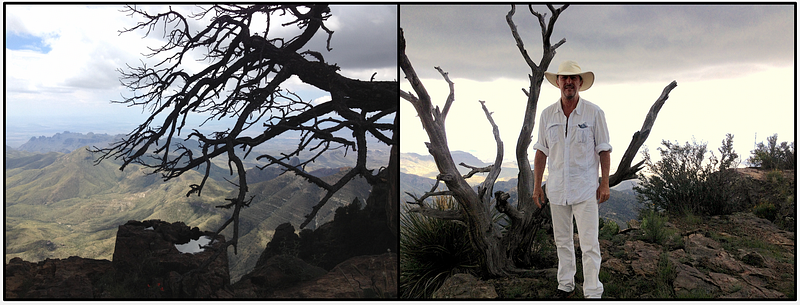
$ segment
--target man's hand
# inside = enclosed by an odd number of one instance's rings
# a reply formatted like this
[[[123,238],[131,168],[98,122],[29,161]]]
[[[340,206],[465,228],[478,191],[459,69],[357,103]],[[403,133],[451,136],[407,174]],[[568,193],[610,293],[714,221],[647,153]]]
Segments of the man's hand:
[[[609,184],[602,183],[601,184],[597,189],[596,193],[596,197],[598,202],[598,204],[602,203],[606,201],[610,198],[610,189],[608,185]],[[535,195],[535,190],[534,193]]]
[[[543,189],[540,185],[534,187],[533,196],[532,195],[535,204],[541,209],[544,202],[544,193]]]
[[[542,186],[543,173],[544,173],[547,157],[541,150],[537,150],[534,159],[534,188],[532,197],[537,206],[541,209],[544,203],[544,199],[545,195]]]

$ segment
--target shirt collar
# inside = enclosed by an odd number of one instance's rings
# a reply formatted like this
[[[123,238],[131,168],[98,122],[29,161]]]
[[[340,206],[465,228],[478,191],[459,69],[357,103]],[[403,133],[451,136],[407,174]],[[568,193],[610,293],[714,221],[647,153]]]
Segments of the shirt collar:
[[[579,100],[574,111],[575,111],[577,115],[581,115],[584,107],[584,102],[582,98],[579,98]]]
[[[585,105],[583,98],[579,98],[578,104],[577,104],[575,109],[572,111],[575,111],[577,115],[581,115],[582,113],[584,103]],[[560,97],[557,102],[557,104],[560,106],[556,107],[557,113],[563,114],[563,110],[561,106],[561,102]]]

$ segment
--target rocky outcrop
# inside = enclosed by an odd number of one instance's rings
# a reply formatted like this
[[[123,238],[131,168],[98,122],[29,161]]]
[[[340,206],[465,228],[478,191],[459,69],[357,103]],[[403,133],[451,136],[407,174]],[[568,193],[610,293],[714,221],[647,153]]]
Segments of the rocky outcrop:
[[[222,245],[226,242],[221,235],[212,241],[208,236],[213,236],[213,232],[202,232],[197,228],[190,228],[181,222],[169,223],[158,220],[135,221],[131,220],[118,228],[113,261],[88,259],[73,256],[66,259],[49,259],[36,263],[27,262],[15,257],[5,267],[5,299],[73,299],[120,298],[233,298],[233,293],[229,286],[229,277],[227,253]],[[208,248],[202,248],[198,242],[208,238]]]
[[[608,287],[604,298],[644,299],[661,298],[703,298],[726,299],[787,299],[796,288],[795,263],[795,233],[781,230],[773,223],[749,213],[738,213],[731,215],[709,217],[701,222],[666,223],[663,229],[669,230],[670,237],[661,244],[649,243],[643,236],[641,227],[637,226],[621,231],[610,240],[600,239],[602,258],[601,275]],[[528,272],[518,277],[501,278],[482,281],[468,274],[458,274],[450,276],[431,298],[504,299],[546,299],[555,297],[555,272],[549,272],[545,269],[538,272]],[[654,288],[655,281],[661,291],[646,290],[640,287]],[[579,288],[574,298],[582,298],[582,292]],[[580,287],[580,274],[576,274],[576,283]],[[580,266],[581,254],[575,256]]]
[[[4,278],[4,299],[38,299],[42,298],[65,299],[86,299],[108,297],[108,293],[103,293],[102,281],[112,272],[112,263],[107,260],[101,260],[87,259],[74,256],[66,259],[49,259],[36,263],[26,262],[19,258],[13,258],[5,265]]]
[[[793,287],[794,283],[785,280],[794,278],[794,267],[791,262],[794,255],[794,233],[781,230],[774,224],[751,213],[737,213],[737,214],[711,217],[709,221],[703,224],[680,228],[669,225],[682,234],[682,245],[667,247],[663,245],[649,243],[637,238],[638,230],[627,231],[625,240],[620,242],[601,241],[601,250],[603,254],[602,268],[610,273],[624,275],[633,281],[651,279],[665,272],[662,254],[666,253],[669,263],[674,273],[671,284],[676,296],[698,295],[737,299],[776,299],[787,298],[784,294],[778,291],[785,284]],[[740,240],[755,240],[754,245],[762,248],[745,248],[732,245],[747,245]],[[787,251],[780,255],[774,251],[775,247],[783,248]]]
[[[148,220],[140,222],[132,220],[119,227],[113,259],[113,264],[116,271],[116,277],[120,282],[133,277],[140,280],[134,284],[145,285],[149,288],[157,287],[150,296],[158,298],[170,297],[181,298],[231,298],[233,294],[229,286],[229,277],[227,251],[222,246],[225,242],[224,236],[219,235],[212,241],[213,232],[202,232],[197,228],[190,228],[181,222],[169,223],[159,220]],[[191,244],[201,242],[205,239],[209,240],[208,248],[198,247],[191,249],[183,249],[182,245],[191,246]],[[200,267],[210,260],[207,267],[202,269]]]
[[[671,263],[676,267],[677,275],[672,287],[677,294],[688,292],[699,289],[713,295],[718,295],[722,298],[747,298],[770,299],[786,298],[784,294],[769,288],[769,282],[782,280],[770,267],[770,263],[758,252],[738,249],[741,255],[737,257],[726,251],[718,242],[703,235],[696,233],[686,237],[686,252],[682,249],[674,251],[670,254]],[[702,272],[700,269],[722,271],[718,272],[710,271]]]

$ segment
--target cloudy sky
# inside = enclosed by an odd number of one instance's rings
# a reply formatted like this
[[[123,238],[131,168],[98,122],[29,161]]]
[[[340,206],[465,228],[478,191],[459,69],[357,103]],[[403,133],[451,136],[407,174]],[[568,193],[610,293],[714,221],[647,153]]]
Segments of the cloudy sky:
[[[147,47],[161,46],[161,36],[153,35],[143,39],[143,30],[119,35],[120,30],[134,26],[140,19],[121,12],[122,6],[76,5],[5,5],[5,112],[6,144],[13,147],[19,146],[32,136],[51,135],[58,132],[128,133],[146,117],[141,108],[109,103],[131,94],[119,83],[118,69],[148,61],[142,54],[147,52]],[[396,56],[397,10],[396,5],[370,6],[332,6],[332,17],[325,23],[334,33],[331,43],[332,52],[324,52],[326,36],[320,31],[308,46],[309,49],[321,51],[327,62],[338,63],[344,76],[368,80],[376,71],[378,80],[397,80]],[[289,89],[299,93],[304,100],[326,99],[327,93],[305,87],[296,80],[285,85]],[[171,6],[177,11],[197,10],[192,7]],[[147,7],[148,12],[161,12],[165,8]],[[277,35],[282,32],[274,29],[269,33]]]
[[[768,6],[738,5],[731,6],[671,5],[572,5],[560,15],[551,38],[552,44],[566,38],[547,71],[555,72],[562,61],[573,60],[596,75],[594,86],[580,95],[604,109],[611,134],[613,173],[634,132],[640,129],[646,113],[665,87],[674,79],[678,83],[660,112],[652,132],[645,145],[655,157],[662,139],[684,143],[693,139],[708,143],[709,150],[716,151],[727,133],[733,133],[735,150],[746,159],[755,144],[776,133],[779,141],[795,141],[794,6]],[[521,88],[528,88],[527,76],[531,72],[518,50],[504,17],[510,10],[510,5],[468,6],[404,6],[400,8],[400,23],[407,41],[406,52],[436,104],[443,105],[448,92],[448,86],[433,66],[441,66],[455,83],[455,102],[447,119],[448,140],[451,150],[467,151],[486,161],[494,159],[494,139],[478,100],[484,100],[499,126],[506,153],[505,161],[512,161],[526,100]],[[428,140],[410,103],[401,101],[401,151],[428,154],[423,143]],[[538,63],[541,59],[541,28],[526,6],[517,6],[514,21],[533,60]],[[545,81],[539,101],[538,112],[558,101],[559,90]],[[535,11],[552,15],[545,6],[534,6]],[[408,83],[403,79],[400,90],[413,91]]]

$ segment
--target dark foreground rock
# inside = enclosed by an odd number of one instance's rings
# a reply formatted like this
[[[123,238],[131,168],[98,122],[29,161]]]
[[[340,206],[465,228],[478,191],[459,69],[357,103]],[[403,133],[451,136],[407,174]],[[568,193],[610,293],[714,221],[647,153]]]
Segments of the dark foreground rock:
[[[196,249],[197,253],[182,252],[176,246],[199,240],[204,236],[209,239],[213,236],[214,232],[202,232],[197,228],[190,228],[181,222],[169,223],[159,220],[147,220],[141,222],[133,220],[119,227],[113,258],[117,281],[136,279],[135,285],[144,285],[152,290],[151,297],[196,298],[231,298],[233,294],[229,286],[230,282],[226,249],[221,247],[225,242],[224,236],[218,235],[207,248]],[[197,270],[209,259],[213,259],[203,271]]]
[[[224,236],[219,236],[204,249],[187,250],[176,246],[200,240],[205,236],[213,236],[213,232],[203,232],[196,228],[191,228],[180,222],[170,223],[158,220],[130,221],[119,227],[112,261],[71,257],[67,259],[48,259],[34,264],[15,258],[5,265],[4,280],[4,299],[11,299],[194,299],[287,299],[398,298],[398,257],[396,253],[357,256],[345,260],[329,270],[308,263],[302,259],[268,247],[255,269],[235,284],[230,286],[227,253],[221,246],[225,243]],[[297,241],[292,226],[286,225],[278,228],[273,245]],[[199,268],[208,261],[208,268]]]
[[[351,258],[341,263],[322,276],[317,278],[286,289],[275,291],[273,298],[310,299],[336,299],[355,298],[378,299],[392,299],[398,297],[398,257],[396,253],[384,253],[386,254],[360,256]]]
[[[66,259],[48,259],[35,263],[28,262],[18,258],[13,258],[5,265],[4,278],[4,299],[28,298],[33,299],[42,298],[65,299],[86,299],[103,297],[103,288],[98,284],[112,272],[112,261],[87,259],[74,256]]]
[[[131,221],[119,227],[112,261],[72,257],[65,259],[49,259],[36,263],[27,262],[15,257],[4,267],[5,299],[77,299],[110,298],[138,299],[147,298],[232,298],[234,293],[230,290],[227,254],[221,246],[225,241],[223,236],[219,236],[202,252],[193,253],[183,252],[176,247],[204,236],[211,236],[213,232],[202,232],[195,228],[190,228],[181,222],[169,223],[159,220]],[[201,271],[200,266],[215,255],[220,248],[220,254]]]

